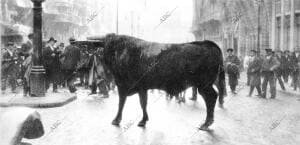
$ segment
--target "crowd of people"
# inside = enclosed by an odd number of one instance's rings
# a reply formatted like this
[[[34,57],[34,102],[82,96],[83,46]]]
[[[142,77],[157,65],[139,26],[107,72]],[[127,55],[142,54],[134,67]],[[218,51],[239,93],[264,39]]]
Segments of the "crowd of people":
[[[80,85],[91,89],[91,94],[96,94],[98,87],[99,93],[108,98],[108,91],[114,87],[113,79],[108,79],[108,73],[102,73],[106,71],[101,63],[103,48],[90,48],[86,45],[76,45],[74,37],[69,39],[70,44],[65,47],[64,43],[58,43],[52,36],[48,41],[43,43],[42,59],[45,70],[46,83],[45,86],[47,90],[50,88],[50,84],[52,84],[52,92],[58,92],[58,87],[68,87],[69,91],[72,93],[76,91],[75,82],[77,78],[80,78]],[[278,82],[282,90],[286,90],[287,85],[291,86],[294,90],[300,89],[300,48],[296,48],[294,52],[277,50],[275,52],[270,49],[265,49],[265,55],[261,55],[255,50],[251,50],[247,56],[242,61],[234,54],[234,50],[230,48],[227,51],[227,55],[224,64],[228,79],[228,84],[233,95],[236,94],[236,87],[238,84],[238,80],[240,77],[240,67],[242,64],[246,71],[247,77],[247,84],[250,88],[248,96],[252,96],[254,90],[257,89],[257,96],[264,98],[267,96],[267,86],[269,83],[271,98],[276,98],[276,82]],[[6,46],[2,51],[2,66],[1,70],[2,74],[2,91],[4,92],[8,83],[11,87],[12,91],[15,94],[17,85],[23,84],[24,96],[30,95],[30,80],[29,78],[32,65],[33,43],[32,44],[33,34],[28,34],[28,41],[19,48],[15,47],[14,42],[8,42]],[[197,100],[197,89],[193,87],[193,95],[191,100]]]
[[[91,89],[91,94],[97,94],[97,88],[99,88],[99,93],[108,98],[108,91],[113,87],[112,82],[108,81],[102,71],[98,71],[103,68],[101,61],[101,54],[102,48],[93,48],[89,49],[88,46],[75,45],[75,38],[71,37],[69,40],[69,45],[65,47],[64,43],[58,43],[52,36],[47,42],[43,42],[42,55],[42,59],[45,70],[45,87],[47,91],[52,84],[52,91],[55,93],[59,92],[58,87],[67,87],[71,93],[76,92],[75,81],[80,77],[80,85],[84,86]],[[24,96],[28,96],[30,93],[30,74],[32,66],[33,48],[33,34],[28,34],[28,41],[17,48],[13,42],[8,42],[2,52],[2,65],[1,69],[2,93],[5,93],[7,83],[11,88],[13,93],[17,93],[16,89],[18,85],[23,85],[23,92]]]

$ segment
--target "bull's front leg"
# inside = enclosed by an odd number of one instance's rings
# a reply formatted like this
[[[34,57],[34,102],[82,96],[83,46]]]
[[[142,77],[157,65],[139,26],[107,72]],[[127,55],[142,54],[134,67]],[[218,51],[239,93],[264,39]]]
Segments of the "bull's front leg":
[[[122,113],[124,106],[124,105],[126,101],[127,95],[122,92],[120,88],[119,90],[119,103],[118,110],[117,114],[115,118],[112,122],[113,125],[117,125],[117,127],[120,123],[122,119]]]
[[[139,94],[140,104],[143,112],[143,116],[142,120],[138,123],[138,126],[143,127],[145,126],[147,121],[149,120],[147,112],[147,90],[141,90],[140,92],[139,90]]]

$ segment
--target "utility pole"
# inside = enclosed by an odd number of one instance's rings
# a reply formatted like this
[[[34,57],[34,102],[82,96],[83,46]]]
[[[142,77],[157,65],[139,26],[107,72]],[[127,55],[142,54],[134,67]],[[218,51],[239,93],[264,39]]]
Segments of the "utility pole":
[[[45,70],[43,66],[42,59],[42,2],[45,0],[31,0],[33,3],[33,32],[34,36],[33,41],[33,51],[32,60],[33,64],[30,75],[30,95],[33,97],[44,97],[46,92],[45,85]]]

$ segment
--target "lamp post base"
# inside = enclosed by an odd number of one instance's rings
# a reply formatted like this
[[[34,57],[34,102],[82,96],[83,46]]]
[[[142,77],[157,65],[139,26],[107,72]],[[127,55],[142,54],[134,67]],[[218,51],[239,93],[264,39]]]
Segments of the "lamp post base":
[[[45,80],[46,82],[45,75],[45,70],[43,66],[33,66],[30,74],[30,96],[33,97],[45,97],[46,88],[45,87]]]

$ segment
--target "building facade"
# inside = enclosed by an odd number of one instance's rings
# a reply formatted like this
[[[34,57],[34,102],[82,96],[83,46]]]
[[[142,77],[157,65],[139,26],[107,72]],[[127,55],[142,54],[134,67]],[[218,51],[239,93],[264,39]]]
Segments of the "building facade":
[[[271,44],[273,49],[278,50],[288,50],[293,51],[299,47],[300,45],[300,0],[277,0],[272,3],[272,30],[271,37],[272,35]]]
[[[192,32],[197,40],[201,40],[206,39],[215,41],[224,51],[228,48],[233,48],[238,56],[245,56],[249,50],[254,49],[262,52],[266,48],[285,50],[294,50],[299,44],[299,14],[300,0],[194,0],[194,11]]]

